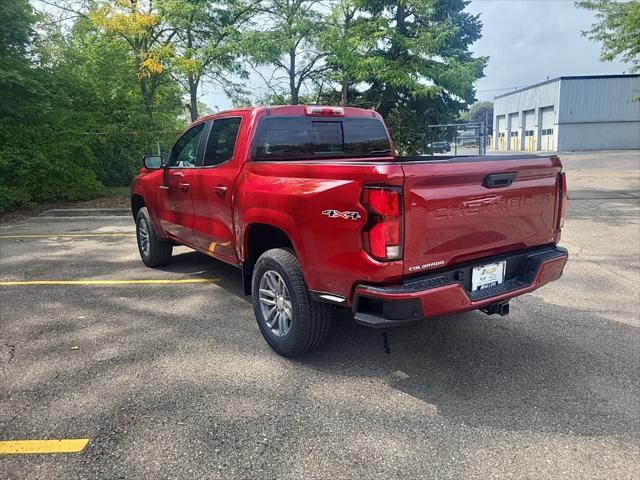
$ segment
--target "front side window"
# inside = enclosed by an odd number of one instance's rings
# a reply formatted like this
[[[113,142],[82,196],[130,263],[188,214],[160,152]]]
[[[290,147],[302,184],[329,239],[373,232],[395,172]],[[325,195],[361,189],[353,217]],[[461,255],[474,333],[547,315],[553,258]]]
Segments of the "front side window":
[[[272,160],[299,159],[319,157],[334,157],[382,156],[391,154],[390,142],[386,131],[380,120],[372,118],[311,119],[304,117],[267,117],[261,123],[257,137],[256,158],[260,160]]]
[[[211,129],[208,140],[204,160],[204,166],[213,166],[221,164],[231,159],[233,155],[239,128],[241,121],[241,117],[235,117],[231,118],[223,118],[215,120]]]
[[[200,123],[189,130],[178,140],[172,149],[167,164],[170,167],[194,167],[196,163],[199,142],[205,125],[204,123]]]

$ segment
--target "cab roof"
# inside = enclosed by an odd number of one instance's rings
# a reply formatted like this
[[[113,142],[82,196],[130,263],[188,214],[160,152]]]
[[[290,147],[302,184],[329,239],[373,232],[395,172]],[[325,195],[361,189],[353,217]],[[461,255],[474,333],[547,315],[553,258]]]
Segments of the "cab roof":
[[[289,105],[259,106],[245,107],[227,110],[200,117],[192,123],[195,124],[220,117],[225,116],[241,115],[244,116],[248,114],[252,116],[303,116],[334,117],[338,118],[343,117],[366,117],[381,118],[377,112],[370,110],[354,107],[344,106],[314,105]],[[340,110],[342,114],[337,114]]]

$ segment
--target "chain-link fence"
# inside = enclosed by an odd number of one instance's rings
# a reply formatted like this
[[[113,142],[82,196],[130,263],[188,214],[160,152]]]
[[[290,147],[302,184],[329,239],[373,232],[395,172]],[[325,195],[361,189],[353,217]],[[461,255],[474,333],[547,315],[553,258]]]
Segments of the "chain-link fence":
[[[95,158],[93,168],[97,178],[104,186],[109,188],[128,187],[139,170],[142,164],[142,160],[145,155],[160,153],[165,159],[170,148],[182,132],[176,131],[153,131],[147,132],[133,131],[116,133],[104,132],[87,132],[82,134],[88,136],[88,143]],[[433,155],[476,155],[486,153],[486,138],[484,125],[475,123],[463,124],[429,125],[426,129],[426,146],[425,151],[419,153]]]
[[[468,123],[464,124],[456,124],[428,125],[426,129],[427,146],[424,154],[435,155],[483,155],[486,151],[486,130],[484,124],[480,123]]]
[[[145,155],[160,153],[165,159],[169,150],[180,134],[180,132],[171,132],[164,131],[160,132],[92,133],[83,133],[90,137],[89,145],[96,159],[93,166],[96,176],[101,183],[108,188],[129,186],[142,165],[142,160]]]

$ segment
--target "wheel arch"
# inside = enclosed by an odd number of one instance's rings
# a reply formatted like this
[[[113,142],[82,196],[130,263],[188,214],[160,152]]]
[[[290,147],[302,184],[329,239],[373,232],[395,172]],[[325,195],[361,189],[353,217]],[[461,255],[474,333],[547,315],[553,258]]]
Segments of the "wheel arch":
[[[131,209],[134,220],[135,220],[140,209],[146,206],[146,204],[142,195],[136,193],[131,196]]]
[[[245,295],[250,295],[252,288],[252,276],[255,265],[259,257],[265,252],[274,248],[290,248],[296,255],[296,250],[290,235],[284,229],[269,223],[256,222],[247,225],[244,236],[243,245],[244,258],[242,262],[242,266],[243,288]]]

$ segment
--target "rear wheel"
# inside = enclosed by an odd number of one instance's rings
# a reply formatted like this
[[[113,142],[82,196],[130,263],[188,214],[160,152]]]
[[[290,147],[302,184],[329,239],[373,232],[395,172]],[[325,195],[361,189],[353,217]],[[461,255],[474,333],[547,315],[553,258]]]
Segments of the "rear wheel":
[[[173,246],[171,242],[161,240],[157,235],[152,224],[146,207],[142,207],[138,212],[136,219],[136,232],[138,248],[141,257],[146,266],[153,267],[163,266],[170,262]]]
[[[288,357],[294,357],[315,349],[325,341],[329,333],[331,306],[317,302],[310,298],[297,258],[292,252],[286,249],[273,249],[266,252],[258,259],[253,273],[252,290],[254,310],[257,322],[262,334],[271,347],[279,354]]]

